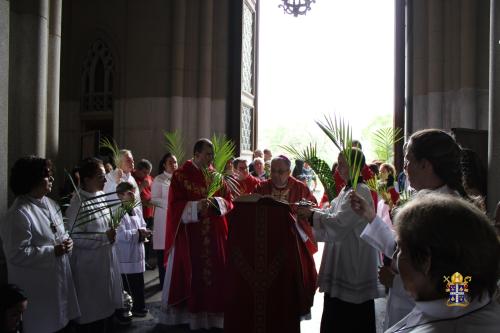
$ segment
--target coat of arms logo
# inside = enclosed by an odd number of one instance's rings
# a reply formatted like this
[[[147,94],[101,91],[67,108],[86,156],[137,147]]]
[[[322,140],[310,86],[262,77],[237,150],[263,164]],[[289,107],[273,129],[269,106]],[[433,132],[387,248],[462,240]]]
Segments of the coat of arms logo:
[[[459,272],[455,272],[450,278],[446,276],[444,278],[444,282],[446,282],[446,291],[449,295],[447,302],[447,306],[457,306],[464,307],[469,305],[469,294],[468,296],[469,288],[469,282],[473,279],[469,276],[463,277]]]

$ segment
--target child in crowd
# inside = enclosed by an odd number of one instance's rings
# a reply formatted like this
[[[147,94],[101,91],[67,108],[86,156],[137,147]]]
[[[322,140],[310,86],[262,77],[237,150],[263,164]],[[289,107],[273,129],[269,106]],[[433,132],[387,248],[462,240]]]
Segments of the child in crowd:
[[[136,317],[145,317],[148,312],[145,306],[144,286],[145,254],[144,242],[151,236],[151,231],[147,228],[142,213],[141,205],[132,205],[134,206],[128,213],[124,215],[117,229],[117,241],[121,272],[124,289],[132,296],[133,301],[132,314]],[[117,194],[123,205],[127,205],[134,202],[135,198],[135,188],[130,182],[120,182],[116,188]]]

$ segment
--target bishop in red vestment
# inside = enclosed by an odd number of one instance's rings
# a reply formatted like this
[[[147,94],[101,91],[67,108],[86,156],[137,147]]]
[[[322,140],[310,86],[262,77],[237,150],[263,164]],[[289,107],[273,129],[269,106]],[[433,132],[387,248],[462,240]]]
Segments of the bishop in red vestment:
[[[260,183],[254,193],[270,196],[284,204],[286,211],[274,206],[280,203],[267,202],[265,198],[258,202],[256,211],[244,206],[245,202],[237,204],[237,209],[230,213],[231,224],[229,241],[231,250],[228,270],[227,295],[228,304],[226,310],[225,331],[243,333],[258,331],[300,333],[300,319],[309,319],[317,284],[317,273],[312,255],[318,250],[310,227],[306,220],[297,220],[295,203],[304,198],[316,204],[316,200],[306,185],[290,176],[290,160],[284,156],[279,156],[271,162],[271,179]],[[241,233],[243,226],[237,226],[246,219],[255,219],[255,223],[246,225],[255,225],[255,231]],[[280,251],[287,253],[283,259]],[[255,252],[255,258],[250,254]],[[275,244],[279,244],[277,249]]]
[[[307,186],[290,175],[290,161],[285,157],[281,155],[274,159],[274,174],[271,174],[271,179],[260,183],[256,188],[254,192],[264,195],[270,195],[277,200],[285,201],[291,204],[292,213],[296,214],[298,205],[296,205],[300,200],[305,199],[317,205],[316,199]],[[297,219],[298,230],[302,240],[305,243],[308,250],[311,255],[317,252],[317,245],[314,239],[311,227],[307,220]],[[271,164],[271,173],[273,170],[273,164]]]
[[[223,321],[224,301],[222,295],[224,284],[224,274],[226,259],[227,225],[225,215],[232,207],[231,196],[228,188],[223,188],[209,202],[207,198],[207,185],[202,169],[210,164],[213,158],[213,145],[208,139],[200,139],[195,145],[193,159],[186,162],[173,174],[169,191],[167,217],[165,250],[166,266],[166,273],[162,296],[162,313],[160,317],[160,322],[167,325],[189,324],[191,329],[209,328],[214,327],[223,328]]]

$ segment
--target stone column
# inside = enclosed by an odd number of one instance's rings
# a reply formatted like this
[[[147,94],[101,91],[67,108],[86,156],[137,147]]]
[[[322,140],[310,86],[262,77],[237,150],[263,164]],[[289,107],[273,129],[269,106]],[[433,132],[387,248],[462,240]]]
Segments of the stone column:
[[[489,116],[488,161],[488,190],[487,201],[489,214],[493,214],[497,203],[500,199],[500,185],[497,180],[500,179],[500,87],[500,2],[496,0],[491,0],[490,23],[490,73],[489,96]]]
[[[60,61],[61,39],[61,22],[62,0],[50,0],[50,14],[48,44],[48,66],[47,89],[47,116],[46,139],[46,156],[52,158],[57,157],[59,144],[59,98],[60,76]]]
[[[8,108],[9,86],[9,27],[10,5],[9,0],[0,0],[0,163],[3,167],[0,170],[0,215],[3,215],[7,208],[8,178],[8,171],[11,167],[8,163]]]
[[[45,156],[46,150],[47,85],[49,0],[17,0],[11,2],[10,32],[11,46],[10,50],[9,97],[9,166],[20,156],[31,154]]]
[[[199,94],[198,97],[198,118],[197,116],[198,137],[210,137],[212,133],[211,134],[212,88],[212,82],[213,64],[212,60],[213,48],[213,19],[214,7],[213,0],[205,0],[201,2],[200,21],[200,42],[199,57],[200,71],[198,87]]]
[[[173,30],[174,32],[172,50],[173,67],[172,76],[172,89],[171,100],[170,129],[183,131],[184,85],[184,72],[186,39],[186,1],[180,0],[174,2],[174,16]]]
[[[443,36],[444,38],[443,27],[443,1],[428,1],[428,56],[428,86],[428,107],[427,114],[429,127],[443,128],[443,77],[444,53]]]

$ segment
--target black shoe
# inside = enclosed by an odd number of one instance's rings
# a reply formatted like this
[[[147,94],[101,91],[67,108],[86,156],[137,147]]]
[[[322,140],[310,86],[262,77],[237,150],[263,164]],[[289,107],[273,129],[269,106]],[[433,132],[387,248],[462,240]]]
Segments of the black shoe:
[[[132,320],[132,316],[124,316],[123,313],[116,313],[114,317],[115,321],[120,325],[127,325],[131,324]]]
[[[132,315],[135,317],[146,317],[146,316],[149,312],[149,310],[147,309],[143,309],[141,310],[132,310]]]
[[[146,270],[155,270],[156,268],[156,266],[154,265],[152,265],[148,263],[146,263],[145,266]]]

